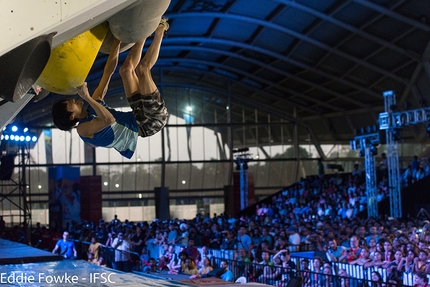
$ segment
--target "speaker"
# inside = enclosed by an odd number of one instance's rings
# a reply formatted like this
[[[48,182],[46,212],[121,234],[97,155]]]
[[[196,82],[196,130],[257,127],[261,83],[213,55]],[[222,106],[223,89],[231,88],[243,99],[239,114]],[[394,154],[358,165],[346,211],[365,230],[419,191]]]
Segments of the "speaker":
[[[297,277],[293,276],[293,278],[292,276],[289,282],[288,281],[287,287],[299,287],[303,286],[303,278],[299,277]]]
[[[155,206],[156,217],[160,220],[169,220],[170,218],[170,213],[169,192],[169,188],[165,187],[154,188]]]
[[[15,163],[15,155],[4,155],[6,156],[2,156],[0,160],[0,180],[10,180],[12,176],[15,166],[14,161]]]

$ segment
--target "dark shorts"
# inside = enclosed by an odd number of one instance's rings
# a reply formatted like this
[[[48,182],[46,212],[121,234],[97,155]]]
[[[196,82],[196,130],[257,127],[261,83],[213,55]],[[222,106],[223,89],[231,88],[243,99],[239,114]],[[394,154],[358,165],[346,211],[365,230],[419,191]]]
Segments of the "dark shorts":
[[[144,137],[152,136],[159,131],[166,125],[168,118],[168,113],[163,99],[159,91],[157,90],[151,94],[145,95],[137,94],[133,95],[127,99],[132,109],[134,115],[135,115],[139,130],[139,136]]]

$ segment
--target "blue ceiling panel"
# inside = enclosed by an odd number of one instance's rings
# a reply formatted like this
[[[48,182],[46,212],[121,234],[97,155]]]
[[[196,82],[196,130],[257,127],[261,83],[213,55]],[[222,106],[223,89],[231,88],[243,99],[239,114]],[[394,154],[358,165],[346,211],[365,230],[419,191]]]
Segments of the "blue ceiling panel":
[[[228,19],[220,19],[219,23],[213,32],[213,37],[223,38],[225,39],[234,40],[240,42],[246,42],[251,36],[258,27],[258,24],[250,23],[250,22],[226,18]]]
[[[274,23],[295,31],[300,32],[304,31],[307,27],[317,19],[316,17],[306,12],[296,8],[292,7],[288,7],[280,13],[274,20]]]
[[[213,19],[203,16],[199,16],[190,18],[181,17],[174,21],[174,26],[173,23],[167,35],[204,35],[207,31],[211,24]]]
[[[235,2],[230,8],[230,13],[234,13],[240,15],[246,15],[251,16],[258,19],[266,19],[279,4],[274,1],[260,0],[240,0]]]

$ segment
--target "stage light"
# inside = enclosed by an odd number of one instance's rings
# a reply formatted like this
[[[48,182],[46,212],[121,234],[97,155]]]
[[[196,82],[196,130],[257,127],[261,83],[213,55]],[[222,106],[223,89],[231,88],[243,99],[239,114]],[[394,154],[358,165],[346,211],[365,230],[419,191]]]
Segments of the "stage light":
[[[28,128],[26,126],[23,130],[24,133],[28,132]]]
[[[18,131],[18,127],[16,126],[12,126],[11,130],[14,132],[17,132]]]
[[[31,137],[27,135],[25,138],[25,139],[27,142],[31,141]]]
[[[14,134],[13,136],[12,134],[10,137],[10,140],[14,140],[15,138]]]
[[[20,141],[24,141],[25,139],[25,138],[22,134],[19,138]]]
[[[4,135],[1,135],[1,140],[5,139],[4,138]]]
[[[5,140],[9,140],[9,135],[5,135],[4,138]]]
[[[33,142],[36,142],[37,141],[37,137],[35,136],[33,136],[32,139]]]

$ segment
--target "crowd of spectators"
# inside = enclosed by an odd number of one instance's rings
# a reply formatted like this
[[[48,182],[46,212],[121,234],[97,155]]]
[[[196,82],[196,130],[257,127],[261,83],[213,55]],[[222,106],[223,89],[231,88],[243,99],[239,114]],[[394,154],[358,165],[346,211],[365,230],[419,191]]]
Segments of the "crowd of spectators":
[[[278,270],[310,270],[314,272],[349,276],[344,269],[333,270],[331,263],[337,262],[363,266],[363,268],[381,267],[387,270],[387,280],[393,284],[401,284],[404,272],[430,274],[430,268],[430,216],[424,208],[414,217],[398,220],[381,214],[379,218],[367,218],[361,216],[367,208],[364,173],[357,164],[352,172],[330,176],[322,174],[304,178],[273,196],[271,200],[256,207],[255,214],[237,218],[224,214],[203,216],[199,214],[193,219],[155,220],[151,222],[137,222],[123,221],[116,217],[110,221],[72,223],[66,228],[71,237],[82,242],[91,242],[91,251],[82,256],[96,264],[102,265],[107,254],[99,254],[95,246],[111,247],[114,251],[112,267],[119,270],[128,271],[137,266],[141,271],[150,272],[165,270],[173,274],[179,273],[188,274],[194,278],[210,273],[213,268],[209,249],[222,250],[234,250],[233,262],[221,263],[241,270],[240,274],[259,282],[272,283],[276,280],[282,280],[287,273]],[[52,250],[61,236],[60,230],[51,230],[39,225],[33,231],[33,245],[43,249]],[[381,163],[377,193],[379,201],[388,196],[387,180],[385,172]],[[306,250],[315,250],[315,257],[310,261],[306,259],[301,260],[299,267],[291,260],[291,252]],[[160,254],[148,254],[147,247],[157,245],[163,250]],[[379,280],[381,275],[376,270],[371,279]],[[306,286],[315,286],[308,277]],[[245,268],[246,264],[252,264],[253,268]],[[175,247],[180,246],[179,252],[175,252]],[[14,231],[19,238],[22,233]],[[195,246],[202,247],[200,252]],[[284,269],[274,268],[281,265]]]

